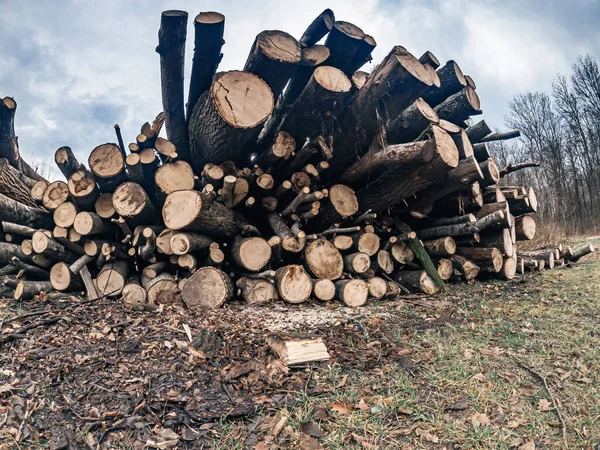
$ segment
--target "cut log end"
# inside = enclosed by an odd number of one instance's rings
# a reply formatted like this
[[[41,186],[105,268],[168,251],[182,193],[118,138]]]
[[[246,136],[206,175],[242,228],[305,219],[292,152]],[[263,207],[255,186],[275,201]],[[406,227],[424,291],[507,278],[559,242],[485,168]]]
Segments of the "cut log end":
[[[280,296],[286,302],[294,304],[304,302],[310,297],[312,290],[312,281],[308,275],[300,265],[288,265],[277,270],[275,278],[276,286]]]

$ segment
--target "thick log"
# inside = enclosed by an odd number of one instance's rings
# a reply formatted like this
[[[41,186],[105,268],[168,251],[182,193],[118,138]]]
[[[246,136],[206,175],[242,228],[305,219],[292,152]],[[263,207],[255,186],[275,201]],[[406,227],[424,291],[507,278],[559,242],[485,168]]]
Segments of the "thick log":
[[[291,106],[284,119],[280,128],[293,136],[296,142],[304,142],[306,138],[311,138],[323,134],[329,130],[339,118],[344,99],[350,92],[352,85],[348,77],[340,70],[330,66],[321,66],[315,70],[303,91]],[[295,171],[304,165],[302,163]]]
[[[266,240],[260,237],[255,237],[243,238],[236,236],[231,249],[231,254],[232,258],[238,266],[248,271],[257,272],[264,268],[270,261],[272,253],[271,248]]]
[[[361,66],[357,67],[351,63],[355,55],[365,44],[364,42],[365,34],[359,27],[349,22],[339,21],[335,21],[332,28],[329,33],[325,42],[325,46],[330,49],[330,56],[327,61],[327,65],[335,67],[343,71],[348,75],[350,75]]]
[[[463,223],[446,225],[420,230],[417,233],[421,239],[429,240],[446,236],[458,236],[476,233],[495,224],[499,223],[505,228],[511,225],[507,225],[507,212],[505,207],[498,207],[501,208],[483,216],[474,223]]]
[[[530,216],[520,216],[515,219],[515,223],[516,235],[517,240],[530,240],[535,237],[536,229],[536,222],[534,218]]]
[[[482,120],[477,123],[467,128],[466,132],[472,144],[481,143],[486,136],[492,133],[492,131],[484,120]]]
[[[359,252],[365,253],[369,256],[374,256],[379,250],[381,245],[381,241],[378,235],[374,233],[370,232],[364,232],[362,231],[352,235],[353,243],[353,249]]]
[[[99,294],[103,296],[115,297],[120,295],[127,280],[130,268],[128,261],[116,260],[115,261],[104,265],[97,276],[96,283]]]
[[[460,256],[462,256],[470,260],[476,264],[482,269],[497,273],[501,271],[504,261],[501,253],[497,248],[471,247],[458,247],[456,253]]]
[[[205,194],[195,191],[188,190],[173,192],[167,196],[162,212],[163,221],[167,227],[173,230],[182,230],[195,231],[214,236],[220,236],[233,237],[244,229],[247,224],[244,218],[239,214],[227,208],[220,203],[213,201]]]
[[[73,226],[76,232],[83,236],[87,236],[101,234],[106,234],[113,230],[113,228],[111,224],[103,219],[95,213],[83,211],[76,215]]]
[[[441,259],[437,261],[437,271],[440,278],[444,281],[450,280],[453,274],[453,266],[452,262],[448,259]]]
[[[67,180],[76,172],[80,170],[86,170],[78,161],[72,151],[70,147],[64,146],[58,149],[55,153],[54,158],[57,165],[59,169],[63,174]]]
[[[107,143],[96,147],[91,153],[88,160],[90,170],[93,174],[96,181],[103,192],[112,192],[127,178],[125,170],[125,158],[117,144]]]
[[[93,257],[87,255],[83,255],[72,264],[70,266],[63,262],[59,262],[53,266],[50,272],[50,281],[54,289],[58,291],[65,291],[80,290],[83,286],[83,282],[79,275],[84,266],[93,260]]]
[[[406,198],[444,178],[447,172],[458,165],[459,160],[457,148],[450,136],[439,127],[433,125],[432,130],[433,134],[434,156],[429,163],[413,166],[407,166],[401,165],[390,168],[379,177],[357,193],[359,205],[364,209],[371,209],[376,213],[393,206]]]
[[[188,146],[188,131],[185,119],[184,102],[184,59],[188,12],[169,9],[161,14],[161,23],[158,35],[159,42],[156,51],[160,56],[161,86],[163,111],[166,115],[165,125],[167,137],[175,146],[180,157],[185,160],[189,159]]]
[[[392,245],[390,251],[393,258],[396,261],[400,264],[403,265],[410,263],[414,260],[414,254],[410,247],[406,242],[401,241]]]
[[[343,259],[344,263],[344,269],[348,272],[355,275],[361,274],[366,272],[370,267],[371,263],[369,255],[361,252],[351,253],[353,254],[344,255]]]
[[[572,262],[576,262],[581,258],[591,253],[595,252],[595,246],[592,244],[587,244],[573,251],[573,255],[567,259]]]
[[[155,191],[159,199],[163,202],[167,195],[173,192],[183,190],[190,190],[194,189],[195,183],[195,176],[192,167],[186,161],[175,161],[175,162],[164,164],[157,169],[155,173],[154,179],[156,186],[156,190]]]
[[[464,277],[465,281],[469,281],[475,279],[480,272],[480,268],[476,264],[462,256],[458,255],[453,255],[449,258],[450,260],[455,270],[456,270]]]
[[[343,235],[339,235],[337,236],[336,236],[332,239],[330,241],[334,246],[336,248],[341,251],[347,250],[351,248],[353,244],[353,240],[351,236]]]
[[[517,270],[517,260],[516,256],[510,257],[505,258],[501,269],[498,275],[501,279],[508,280],[512,280],[516,276]]]
[[[488,145],[485,143],[478,143],[473,145],[473,147],[474,155],[477,160],[478,161],[482,163],[490,159],[492,157],[491,156]]]
[[[188,307],[216,308],[222,305],[226,301],[232,298],[234,291],[234,286],[229,276],[219,269],[212,267],[202,267],[195,272],[187,281],[182,290],[182,298]]]
[[[35,183],[31,189],[31,196],[34,201],[38,204],[42,202],[43,198],[43,194],[49,184],[46,180],[40,180],[35,182]]]
[[[27,206],[0,193],[0,210],[2,214],[2,220],[36,228],[53,228],[53,224],[52,215],[43,209],[35,208]]]
[[[437,106],[449,97],[458,92],[468,85],[459,65],[454,61],[450,60],[443,66],[438,69],[437,73],[440,79],[440,87],[432,86],[422,96],[427,103],[433,107]]]
[[[486,187],[495,184],[500,180],[500,176],[498,168],[494,159],[490,158],[485,161],[480,163],[480,167],[483,174],[483,179],[479,181],[481,187]]]
[[[430,51],[426,51],[419,59],[419,63],[420,62],[425,65],[426,64],[430,65],[433,69],[438,69],[440,65],[440,62],[438,58]]]
[[[81,170],[72,174],[68,181],[68,190],[70,195],[80,208],[90,210],[94,208],[95,202],[100,194],[97,186],[95,177],[90,171]]]
[[[0,222],[0,227],[4,233],[10,234],[27,237],[31,237],[38,230],[26,226],[10,222]]]
[[[142,282],[143,286],[147,293],[147,302],[152,305],[178,303],[180,298],[181,293],[173,275],[169,273],[162,273],[156,277],[148,280],[146,279]]]
[[[153,225],[157,223],[158,219],[158,215],[146,191],[139,185],[133,182],[127,182],[120,185],[113,194],[113,205],[116,212],[128,222],[131,226],[146,225]]]
[[[451,135],[456,145],[459,152],[459,156],[461,160],[474,156],[474,150],[472,145],[465,131],[461,129],[457,134]]]
[[[43,292],[47,293],[53,290],[50,281],[20,281],[15,288],[14,297],[15,300],[28,300],[33,298]]]
[[[453,238],[449,236],[444,237],[428,241],[423,241],[423,245],[429,256],[435,257],[448,256],[453,255],[456,251],[456,244]]]
[[[289,303],[295,304],[304,302],[310,297],[312,290],[312,281],[301,265],[288,265],[277,270],[275,276],[275,285],[281,299]]]
[[[335,283],[336,289],[336,295],[338,299],[348,306],[353,307],[358,307],[363,306],[367,302],[369,290],[367,283],[360,279],[354,279],[350,280],[340,280]]]
[[[257,76],[246,72],[233,71],[216,74],[210,89],[201,96],[197,103],[189,122],[191,164],[197,172],[201,172],[205,164],[210,162],[216,164],[229,160],[246,162],[248,155],[243,147],[258,134],[261,125],[269,116],[273,110],[274,102],[273,94],[267,84]]]
[[[538,203],[537,201],[537,197],[533,188],[531,187],[527,190],[527,194],[519,195],[515,198],[507,201],[510,205],[511,212],[515,215],[521,215],[526,214],[533,213],[537,212]]]
[[[94,209],[96,213],[103,219],[110,219],[114,216],[116,212],[114,208],[113,201],[113,193],[104,193],[99,196],[94,205]]]
[[[356,51],[348,63],[344,66],[343,70],[348,76],[352,76],[356,71],[362,67],[368,62],[372,61],[372,53],[375,49],[377,45],[376,41],[373,37],[369,35],[365,35],[361,41]]]
[[[128,280],[122,291],[122,297],[124,304],[126,308],[130,308],[135,310],[138,308],[143,309],[143,305],[147,303],[147,293],[145,289],[140,285],[140,281],[138,276],[131,276]]]
[[[440,121],[435,111],[422,98],[418,98],[415,102],[400,114],[388,121],[386,125],[386,141],[391,144],[402,143],[406,143],[416,139],[432,124],[436,124]]]
[[[375,270],[381,271],[388,275],[392,273],[394,269],[394,264],[392,258],[387,250],[379,250],[376,255],[373,259],[374,260],[373,265]]]
[[[330,9],[325,9],[320,15],[315,18],[303,33],[299,41],[300,44],[305,47],[309,47],[314,45],[330,32],[333,27],[335,20],[334,12]]]
[[[359,210],[359,206],[356,195],[352,189],[342,184],[335,184],[329,190],[329,201],[325,206],[321,208],[317,217],[310,222],[311,226],[315,225],[322,229],[330,226],[334,224],[338,224],[343,220],[355,214]]]
[[[194,108],[200,96],[209,89],[214,75],[223,56],[221,50],[224,43],[223,36],[224,32],[225,16],[217,12],[201,12],[195,17],[194,24],[194,49],[187,107],[187,115],[188,121],[191,116]]]
[[[69,190],[67,184],[61,181],[56,181],[49,184],[44,193],[42,199],[42,203],[44,207],[50,211],[54,211],[58,206],[66,202],[68,198],[69,194]]]
[[[75,218],[79,211],[78,207],[74,203],[66,201],[68,202],[63,203],[56,208],[53,213],[53,219],[56,225],[60,227],[68,228],[74,225]]]
[[[275,98],[278,98],[288,81],[292,76],[296,67],[300,62],[302,57],[301,47],[297,40],[287,33],[277,30],[267,30],[258,34],[255,40],[243,70],[258,76],[266,82],[270,88]]]
[[[440,288],[436,284],[432,278],[424,271],[420,271],[399,271],[394,278],[397,283],[413,292],[421,293],[422,292],[426,294],[433,295],[439,292]]]
[[[455,168],[449,171],[443,181],[424,190],[417,194],[418,200],[415,202],[410,202],[408,207],[414,217],[422,218],[432,212],[435,202],[456,192],[463,190],[470,184],[483,179],[483,174],[479,165],[473,156],[464,159],[460,160]]]
[[[502,254],[509,258],[515,256],[515,247],[512,241],[511,235],[511,231],[508,227],[500,230],[493,230],[481,234],[479,244],[484,247],[494,247],[501,251]]]
[[[324,238],[320,238],[308,244],[304,252],[305,260],[309,270],[316,277],[320,279],[336,280],[342,276],[344,264],[340,251],[330,242]]]
[[[245,277],[241,277],[236,281],[236,285],[240,290],[243,298],[246,303],[250,305],[263,304],[271,303],[279,298],[274,285],[271,281],[263,279],[252,279]]]
[[[467,119],[472,115],[480,114],[480,101],[478,96],[474,90],[468,86],[449,97],[434,108],[440,119],[443,119],[455,124],[462,122]]]
[[[380,299],[384,297],[388,292],[388,283],[382,278],[378,277],[374,277],[368,280],[368,285],[369,295],[376,299]]]

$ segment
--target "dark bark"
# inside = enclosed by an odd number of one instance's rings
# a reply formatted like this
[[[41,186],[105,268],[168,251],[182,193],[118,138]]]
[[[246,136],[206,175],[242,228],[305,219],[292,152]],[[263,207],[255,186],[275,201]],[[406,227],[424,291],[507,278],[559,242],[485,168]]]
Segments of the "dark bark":
[[[81,165],[76,158],[72,151],[70,147],[64,146],[58,149],[55,153],[55,162],[60,170],[63,174],[67,181],[77,170],[85,170],[85,167],[81,167]]]
[[[44,210],[27,206],[8,197],[0,193],[0,211],[3,220],[20,224],[36,228],[41,228],[52,229],[54,225],[51,214]]]
[[[216,12],[202,12],[196,16],[194,23],[194,50],[190,81],[187,108],[187,117],[188,121],[200,96],[210,88],[213,77],[222,58],[221,50],[224,43],[223,37],[225,21],[225,17],[221,14]]]
[[[328,33],[329,33],[333,26],[335,21],[335,17],[333,11],[330,9],[326,9],[318,16],[317,16],[304,32],[299,42],[303,47],[309,47],[316,44]]]
[[[472,144],[474,144],[482,142],[484,138],[492,132],[492,131],[484,120],[482,120],[477,123],[467,128],[466,132]]]
[[[487,135],[479,142],[489,142],[494,141],[514,139],[515,138],[520,137],[521,134],[519,130],[513,130],[513,131],[493,133]]]
[[[413,104],[400,114],[388,121],[386,125],[386,140],[388,144],[406,143],[416,139],[432,124],[438,123],[439,119],[437,115],[433,110],[423,99],[419,98]]]
[[[434,108],[440,119],[443,119],[455,124],[459,124],[467,119],[472,115],[481,114],[479,97],[473,89],[469,87],[465,87],[465,88],[447,98],[441,103]]]
[[[10,164],[8,160],[4,158],[0,158],[0,193],[25,205],[32,207],[37,207],[37,203],[32,196],[31,190],[23,180],[22,174]]]
[[[160,28],[158,34],[159,42],[156,50],[160,57],[162,103],[166,118],[166,129],[167,137],[175,146],[181,159],[189,159],[188,144],[188,132],[185,118],[184,103],[184,66],[185,44],[187,32],[187,23],[188,13],[184,11],[170,10],[162,12]]]
[[[443,66],[438,69],[437,73],[440,79],[440,87],[431,86],[422,96],[427,103],[433,107],[437,106],[447,98],[458,92],[468,85],[458,64],[454,61],[450,60]]]

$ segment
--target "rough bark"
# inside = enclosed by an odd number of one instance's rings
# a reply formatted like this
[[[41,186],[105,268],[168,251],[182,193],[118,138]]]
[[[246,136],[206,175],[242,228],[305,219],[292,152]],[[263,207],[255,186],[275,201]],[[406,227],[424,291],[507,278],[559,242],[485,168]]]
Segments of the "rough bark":
[[[37,205],[36,201],[33,197],[31,188],[23,181],[24,176],[16,169],[11,165],[7,159],[1,157],[0,162],[0,193],[19,202],[31,207],[36,207]]]
[[[467,128],[466,132],[472,144],[476,144],[482,142],[484,138],[492,132],[492,131],[484,120],[482,120],[477,123]]]
[[[478,96],[474,90],[468,86],[449,97],[434,108],[440,119],[446,120],[454,124],[458,124],[469,118],[472,115],[480,114],[480,101]]]
[[[439,292],[440,288],[435,283],[431,277],[424,271],[414,270],[416,271],[398,271],[395,277],[395,281],[402,286],[409,289],[410,291],[419,293],[422,292],[426,294],[433,295]],[[437,268],[436,273],[437,275]]]
[[[156,51],[160,56],[161,87],[163,111],[166,115],[165,125],[167,137],[175,146],[180,157],[185,160],[189,158],[188,145],[188,131],[185,118],[184,103],[184,66],[185,44],[187,32],[187,23],[188,13],[184,11],[171,10],[162,12],[161,23],[158,35],[158,44]]]
[[[504,261],[501,253],[497,248],[469,247],[457,247],[457,254],[466,258],[478,265],[482,269],[497,273],[501,271]]]
[[[462,256],[458,255],[452,255],[450,258],[454,268],[456,270],[464,277],[465,281],[469,281],[475,279],[480,272],[480,268],[476,264]]]
[[[224,32],[225,18],[223,15],[217,12],[202,12],[196,16],[194,23],[194,50],[187,106],[187,115],[188,121],[191,116],[196,103],[201,95],[209,89],[214,75],[223,56],[221,50],[224,43],[223,36]]]
[[[67,180],[77,171],[86,169],[78,162],[70,147],[66,146],[62,146],[56,151],[54,156],[55,162],[60,170],[63,174]]]
[[[43,228],[50,229],[54,226],[51,214],[44,210],[27,206],[0,193],[0,211],[2,215],[2,220],[36,228]]]
[[[418,98],[415,102],[400,114],[390,119],[386,125],[386,140],[389,144],[406,143],[416,139],[432,124],[438,124],[439,118],[432,108],[422,98]]]
[[[428,254],[433,257],[449,256],[454,254],[456,250],[456,244],[453,238],[449,236],[444,237],[428,241],[423,241],[423,245]]]
[[[437,106],[447,98],[458,92],[468,85],[463,74],[459,66],[454,61],[450,60],[443,66],[438,69],[437,73],[440,79],[440,87],[432,86],[423,94],[423,98],[427,103],[433,107]]]
[[[14,299],[19,300],[26,300],[31,299],[43,292],[48,292],[52,291],[52,286],[50,281],[20,281],[15,289],[14,295]]]

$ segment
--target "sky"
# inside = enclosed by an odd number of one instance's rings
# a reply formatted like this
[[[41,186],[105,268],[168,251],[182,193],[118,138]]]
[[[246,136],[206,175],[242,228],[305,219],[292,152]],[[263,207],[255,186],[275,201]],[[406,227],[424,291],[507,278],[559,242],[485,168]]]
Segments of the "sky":
[[[462,0],[333,0],[325,3],[317,0],[292,1],[258,0],[234,1],[178,0],[0,0],[0,97],[11,96],[17,101],[16,129],[22,154],[32,163],[45,162],[50,178],[61,177],[53,163],[54,150],[68,144],[84,164],[92,149],[99,144],[115,141],[113,124],[120,124],[126,144],[134,140],[144,122],[151,121],[162,110],[160,88],[159,55],[155,52],[161,10],[180,9],[189,12],[188,38],[186,45],[186,100],[193,47],[193,18],[201,11],[217,11],[226,15],[223,57],[219,70],[242,69],[256,34],[267,29],[280,29],[299,38],[308,24],[327,6],[333,10],[337,20],[353,22],[377,40],[372,62],[362,68],[368,72],[396,45],[404,46],[417,57],[429,49],[443,62],[454,59],[475,81],[486,121],[494,128],[502,128],[510,99],[520,93],[537,90],[549,92],[556,73],[568,74],[577,55],[588,53],[600,61],[600,1],[592,0]]]

